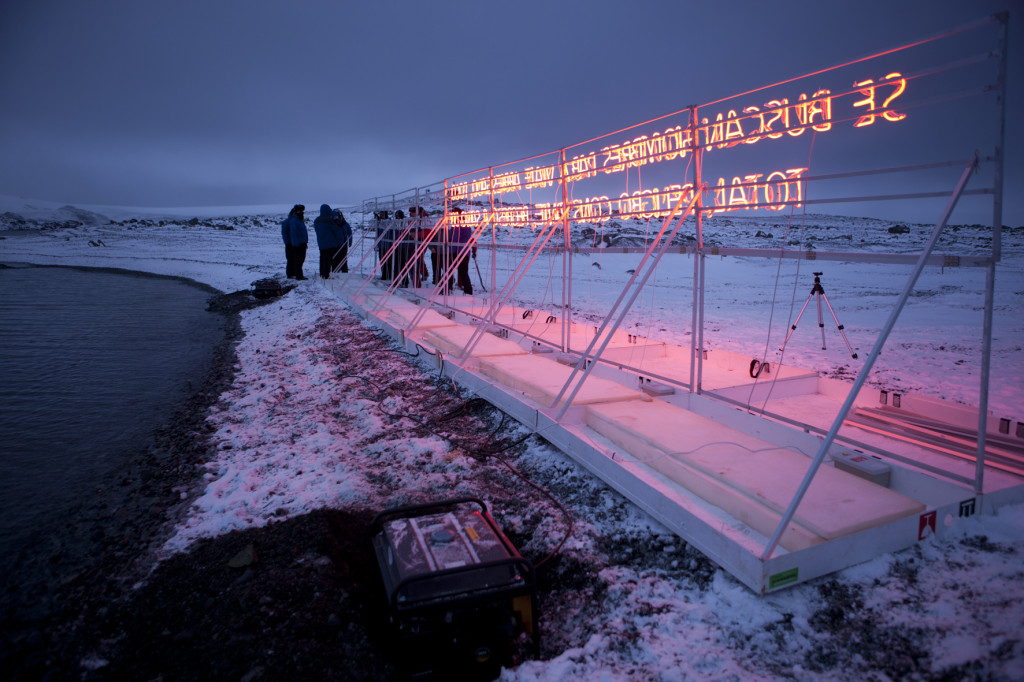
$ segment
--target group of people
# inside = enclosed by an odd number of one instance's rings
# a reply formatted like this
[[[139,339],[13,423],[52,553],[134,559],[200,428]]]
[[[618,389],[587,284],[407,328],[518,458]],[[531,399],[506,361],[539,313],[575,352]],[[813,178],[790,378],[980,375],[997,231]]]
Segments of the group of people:
[[[433,285],[442,287],[446,293],[451,293],[453,284],[469,295],[473,295],[473,287],[469,272],[470,257],[476,259],[476,246],[466,247],[472,240],[472,227],[463,224],[446,222],[431,238],[433,225],[423,207],[411,206],[408,217],[401,209],[395,211],[393,218],[388,210],[374,212],[377,232],[377,251],[380,264],[381,279],[390,281],[400,278],[399,287],[422,287],[428,275],[426,254],[412,264],[418,245],[427,242],[430,262],[429,274]],[[449,212],[456,215],[461,214],[462,210],[454,206]]]
[[[340,209],[332,209],[327,203],[320,206],[320,215],[314,220],[313,224],[320,253],[319,272],[321,278],[328,279],[333,272],[348,273],[348,253],[352,238],[352,230]],[[290,211],[287,218],[281,223],[282,237],[285,245],[286,267],[286,275],[288,279],[304,280],[303,270],[308,244],[308,234],[304,216],[305,206],[297,203]]]
[[[390,281],[401,277],[400,286],[421,287],[429,275],[435,287],[441,286],[449,294],[454,284],[468,295],[474,294],[469,272],[470,257],[476,259],[476,246],[466,247],[472,240],[472,228],[456,220],[447,221],[431,238],[433,225],[425,208],[412,206],[408,218],[402,210],[396,210],[393,217],[385,210],[374,212],[377,228],[377,249],[382,279]],[[333,272],[348,273],[349,250],[352,240],[352,229],[340,209],[333,209],[327,204],[321,204],[319,216],[312,222],[320,252],[319,273],[321,278],[328,280]],[[304,213],[306,206],[296,203],[280,226],[285,248],[287,279],[306,280],[303,270],[309,239]],[[412,264],[418,245],[428,241],[430,267],[428,271],[425,255]],[[454,206],[449,212],[454,216],[461,214],[462,210]]]

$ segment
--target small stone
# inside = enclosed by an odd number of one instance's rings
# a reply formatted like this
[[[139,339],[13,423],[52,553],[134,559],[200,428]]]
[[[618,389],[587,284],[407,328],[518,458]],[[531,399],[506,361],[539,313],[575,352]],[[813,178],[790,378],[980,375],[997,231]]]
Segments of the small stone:
[[[241,568],[249,566],[256,562],[256,552],[253,544],[249,544],[242,550],[235,555],[228,563],[229,566],[233,568]]]

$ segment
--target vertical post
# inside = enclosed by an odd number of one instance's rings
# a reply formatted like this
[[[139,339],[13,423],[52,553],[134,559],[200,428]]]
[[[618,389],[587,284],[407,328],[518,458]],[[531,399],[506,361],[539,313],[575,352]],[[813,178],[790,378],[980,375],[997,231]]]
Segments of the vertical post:
[[[413,254],[419,254],[419,234],[421,223],[419,212],[421,206],[420,189],[416,187],[414,197],[414,205],[417,209],[417,214],[414,220],[410,217],[412,223],[417,226],[411,235],[413,239]],[[420,279],[420,265],[422,262],[422,256],[418,255],[413,255],[413,266],[409,273],[411,288],[418,288],[422,286]]]
[[[490,210],[493,215],[495,207],[494,194],[494,178],[493,167],[489,167],[488,171],[489,175],[488,181]]]
[[[698,111],[696,105],[691,105],[689,126],[692,132],[690,138],[694,156],[695,173],[693,187],[697,194],[695,208],[696,242],[697,246],[694,256],[693,294],[691,322],[692,331],[691,336],[690,388],[691,393],[700,393],[700,385],[702,366],[703,332],[703,279],[704,265],[702,221],[703,217],[702,151],[699,145]]]
[[[377,220],[376,216],[380,215],[380,211],[381,205],[379,197],[374,197],[374,220],[373,224],[374,228],[374,245],[370,248],[377,249]],[[359,251],[359,263],[360,267],[359,272],[362,272],[361,266],[367,259],[367,246],[365,243]],[[373,266],[369,269],[373,271]],[[361,242],[365,240],[358,240]]]
[[[431,299],[436,298],[437,291],[437,287],[442,285],[443,281],[438,274],[432,271],[436,264],[439,268],[444,262],[440,243],[443,237],[445,227],[449,222],[449,203],[448,180],[447,177],[444,181],[444,189],[445,193],[443,206],[442,227],[440,231],[436,229],[432,230],[430,239],[435,243],[436,255],[431,264],[432,272],[432,279],[437,281],[431,293]]]
[[[978,428],[978,439],[976,455],[975,496],[979,498],[983,492],[985,454],[988,419],[988,396],[990,385],[992,335],[996,263],[1001,259],[1001,243],[1003,184],[1003,168],[1005,133],[1006,81],[1008,14],[1004,12],[999,15],[1000,29],[998,44],[999,56],[997,82],[997,136],[994,156],[992,248],[990,260],[986,267],[982,346],[980,376]]]
[[[492,246],[492,254],[494,254],[496,250],[495,246],[496,242],[495,234],[497,219],[497,214],[495,213],[494,194],[493,171],[493,167],[489,167],[490,183],[490,202]],[[491,291],[494,291],[493,274],[494,268],[492,263],[492,284]],[[466,258],[470,258],[472,254],[472,248],[469,253]],[[496,311],[495,316],[496,314],[501,311]]]
[[[993,319],[995,264],[994,260],[990,260],[985,269],[985,287],[981,360],[978,417],[978,438],[976,452],[976,463],[974,493],[979,499],[983,492],[985,457],[988,420],[988,396],[990,381],[990,362]],[[993,239],[993,252],[996,246]]]
[[[571,313],[567,306],[571,301],[571,284],[567,278],[571,277],[571,255],[570,249],[571,243],[569,231],[567,182],[566,175],[566,155],[565,148],[562,148],[560,153],[561,163],[560,176],[562,192],[563,226],[564,243],[563,256],[562,301],[562,319],[561,350],[567,353],[570,347],[569,340],[570,336],[569,328]]]
[[[437,259],[441,272],[438,276],[438,283],[431,294],[430,301],[436,300],[438,291],[437,287],[441,287],[443,299],[447,305],[447,291],[453,284],[447,276],[450,269],[448,251],[449,247],[450,221],[449,209],[446,190],[445,211],[439,229],[435,231],[433,238],[436,245],[438,258]],[[468,212],[471,205],[471,186],[467,185],[466,198],[467,204],[464,210]],[[421,312],[413,322],[417,323]],[[447,178],[445,182],[447,187]]]
[[[994,165],[993,190],[993,222],[992,251],[993,259],[998,262],[1001,258],[1001,237],[1003,193],[1004,153],[1005,138],[1007,63],[1008,33],[1008,12],[1004,11],[998,15],[1000,32],[998,42],[998,50],[999,58],[997,70],[997,96],[998,100],[997,115],[997,135]]]
[[[493,302],[497,289],[497,247],[496,234],[497,226],[496,221],[492,221],[491,230],[491,255],[490,278],[491,286],[487,298],[488,301]],[[510,229],[510,238],[511,240],[511,226]]]

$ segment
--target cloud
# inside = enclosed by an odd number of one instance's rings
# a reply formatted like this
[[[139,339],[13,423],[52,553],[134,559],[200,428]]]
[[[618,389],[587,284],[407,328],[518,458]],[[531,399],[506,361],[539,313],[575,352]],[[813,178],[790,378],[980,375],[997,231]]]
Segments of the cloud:
[[[523,0],[512,6],[463,0],[436,3],[390,0],[372,3],[183,0],[169,5],[113,0],[98,4],[51,0],[11,0],[0,11],[0,86],[9,96],[0,110],[0,143],[9,151],[0,162],[0,180],[8,191],[43,198],[100,203],[166,204],[197,201],[261,203],[268,194],[294,195],[303,189],[343,187],[370,196],[553,150],[677,110],[893,46],[983,16],[1001,3],[989,0],[966,7],[955,1],[890,3],[874,0],[849,7],[832,3],[788,2],[767,7],[754,1],[703,7],[665,0],[548,2]],[[1018,153],[1006,178],[1021,180]],[[1014,151],[1022,146],[1016,123],[1009,130]]]

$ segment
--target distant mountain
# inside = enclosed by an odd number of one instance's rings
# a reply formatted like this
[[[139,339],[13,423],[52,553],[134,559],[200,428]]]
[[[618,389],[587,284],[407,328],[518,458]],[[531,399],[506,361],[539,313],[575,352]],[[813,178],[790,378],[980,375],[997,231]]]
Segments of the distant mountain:
[[[111,222],[108,217],[89,211],[71,206],[65,206],[55,210],[44,212],[36,212],[28,216],[11,211],[0,214],[0,230],[43,230],[68,229],[85,226],[104,225]]]

